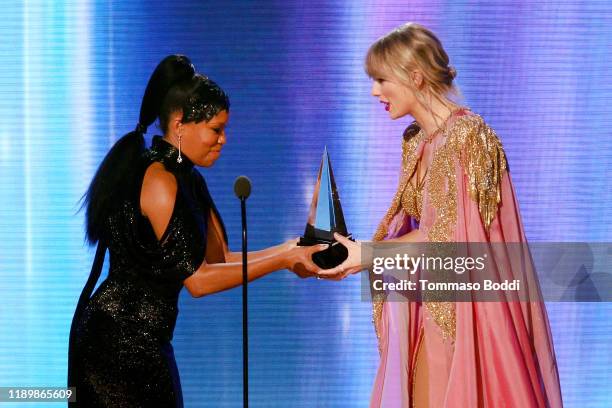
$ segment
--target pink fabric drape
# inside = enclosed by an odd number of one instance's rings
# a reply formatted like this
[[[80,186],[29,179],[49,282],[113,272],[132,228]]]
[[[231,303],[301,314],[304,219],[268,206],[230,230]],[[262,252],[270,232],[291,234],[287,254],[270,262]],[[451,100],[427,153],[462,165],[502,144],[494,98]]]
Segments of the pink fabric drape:
[[[454,302],[456,323],[454,342],[445,337],[425,304],[418,302],[383,302],[381,319],[377,320],[381,358],[373,389],[370,406],[374,408],[411,407],[414,367],[420,341],[425,341],[429,372],[429,406],[446,408],[487,407],[562,407],[561,391],[549,324],[544,304],[539,301],[507,301],[503,302]],[[485,227],[478,204],[469,194],[469,181],[460,160],[456,160],[455,168],[457,216],[452,236],[453,242],[526,242],[516,197],[509,172],[504,171],[501,181],[501,200],[489,228]],[[388,225],[386,239],[400,236],[415,228],[415,220],[400,208]],[[419,228],[422,243],[427,241],[427,232],[434,223],[436,212],[429,200],[426,183]],[[423,141],[417,146],[417,153],[420,157],[423,146]],[[437,138],[434,143],[443,144],[446,138]]]

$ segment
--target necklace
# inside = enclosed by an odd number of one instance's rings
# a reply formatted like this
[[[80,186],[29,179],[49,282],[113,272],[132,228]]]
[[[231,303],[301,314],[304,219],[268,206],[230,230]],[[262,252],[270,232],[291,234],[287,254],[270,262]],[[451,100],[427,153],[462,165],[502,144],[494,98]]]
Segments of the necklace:
[[[460,106],[450,111],[452,112],[449,115],[444,121],[440,127],[439,127],[433,132],[429,135],[427,135],[426,130],[422,129],[424,137],[425,138],[421,139],[430,144],[434,138],[439,134],[447,132],[447,125],[451,118],[458,112],[467,108],[463,106]]]

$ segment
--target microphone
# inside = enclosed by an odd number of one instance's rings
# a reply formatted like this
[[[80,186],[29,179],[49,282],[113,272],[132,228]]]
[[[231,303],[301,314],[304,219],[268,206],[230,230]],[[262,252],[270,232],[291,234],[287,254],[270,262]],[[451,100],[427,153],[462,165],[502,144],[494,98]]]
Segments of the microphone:
[[[251,190],[251,182],[247,176],[241,175],[235,181],[234,186],[234,190],[235,194],[238,198],[242,200],[246,200],[250,196]]]

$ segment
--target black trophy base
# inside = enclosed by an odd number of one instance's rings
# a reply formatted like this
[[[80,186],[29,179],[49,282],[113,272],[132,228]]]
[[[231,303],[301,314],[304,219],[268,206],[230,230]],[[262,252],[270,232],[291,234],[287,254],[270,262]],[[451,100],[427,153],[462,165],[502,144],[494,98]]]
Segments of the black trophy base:
[[[311,246],[321,244],[330,244],[330,247],[325,250],[314,253],[312,259],[315,264],[323,269],[328,269],[333,268],[341,264],[348,256],[348,251],[346,247],[339,242],[335,240],[316,239],[301,237],[298,243],[299,246]],[[346,238],[352,239],[350,233]]]

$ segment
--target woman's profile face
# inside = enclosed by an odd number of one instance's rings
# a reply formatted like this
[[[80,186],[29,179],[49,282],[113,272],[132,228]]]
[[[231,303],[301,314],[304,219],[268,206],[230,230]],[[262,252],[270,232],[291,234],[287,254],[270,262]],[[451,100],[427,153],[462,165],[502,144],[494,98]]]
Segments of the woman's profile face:
[[[401,83],[396,79],[390,76],[388,77],[375,78],[371,90],[371,95],[378,98],[380,102],[384,104],[385,110],[388,112],[391,119],[398,119],[412,112],[417,101],[413,91],[409,88]]]
[[[223,110],[213,117],[208,122],[204,121],[197,123],[193,122],[187,123],[182,125],[182,135],[181,146],[182,154],[186,155],[195,165],[206,167],[212,166],[219,157],[223,146],[226,142],[225,128],[229,119],[229,115],[227,111]]]

